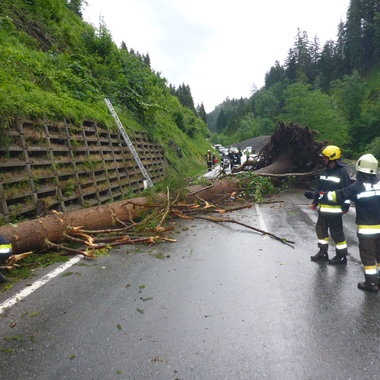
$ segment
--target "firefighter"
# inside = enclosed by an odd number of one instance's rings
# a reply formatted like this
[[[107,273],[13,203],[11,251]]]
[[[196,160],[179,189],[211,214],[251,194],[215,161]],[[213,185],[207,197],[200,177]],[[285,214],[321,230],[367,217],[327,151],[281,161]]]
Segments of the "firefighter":
[[[4,237],[0,235],[0,263],[2,264],[6,263],[7,259],[12,255],[12,244]],[[0,272],[0,283],[4,283],[8,281],[6,277],[2,274]]]
[[[358,283],[358,288],[365,291],[377,292],[379,287],[380,253],[380,182],[377,176],[378,160],[371,154],[365,154],[359,158],[356,164],[357,175],[356,176],[356,181],[344,189],[328,192],[324,197],[331,201],[341,202],[344,200],[350,200],[355,202],[356,210],[357,235],[359,240],[359,245],[360,257],[363,265],[365,281]]]
[[[342,215],[348,211],[350,205],[350,201],[340,202],[339,204],[323,199],[323,194],[326,192],[344,188],[350,185],[351,181],[345,166],[341,161],[341,150],[338,146],[329,145],[322,150],[321,155],[323,162],[324,168],[320,174],[318,186],[316,191],[306,192],[305,195],[308,199],[313,199],[312,207],[314,210],[318,209],[318,217],[316,225],[316,232],[318,240],[319,251],[311,257],[311,261],[326,261],[331,265],[347,264],[347,245],[343,229]],[[331,259],[328,258],[329,231],[335,243],[335,256]]]
[[[213,156],[210,149],[209,151],[208,149],[207,155],[206,153],[205,158],[207,165],[209,173],[212,169],[213,163]]]

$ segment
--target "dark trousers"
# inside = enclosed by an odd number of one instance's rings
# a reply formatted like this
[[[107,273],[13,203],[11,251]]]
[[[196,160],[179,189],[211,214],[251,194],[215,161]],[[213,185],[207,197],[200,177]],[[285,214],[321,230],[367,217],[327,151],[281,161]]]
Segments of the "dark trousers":
[[[378,262],[380,265],[380,236],[372,237],[366,237],[364,238],[359,236],[359,246],[360,256],[363,266],[376,266]]]
[[[318,213],[318,219],[316,225],[316,232],[318,239],[322,240],[328,238],[330,232],[332,238],[336,244],[341,243],[345,241],[345,236],[343,230],[343,223],[341,214],[326,214]]]
[[[378,271],[380,263],[380,235],[371,236],[367,236],[363,237],[358,234],[359,242],[359,246],[360,256],[363,266],[365,278],[366,283],[378,285]]]

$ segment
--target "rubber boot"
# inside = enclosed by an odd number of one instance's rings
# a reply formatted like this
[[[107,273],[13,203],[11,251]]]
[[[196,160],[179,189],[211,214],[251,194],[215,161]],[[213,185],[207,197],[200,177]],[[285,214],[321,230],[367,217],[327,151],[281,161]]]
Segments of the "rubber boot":
[[[333,265],[343,265],[347,264],[347,257],[346,259],[347,253],[348,255],[347,249],[336,249],[336,254],[333,258],[328,260],[328,264]]]
[[[347,263],[347,259],[345,255],[337,255],[330,259],[328,260],[328,264],[331,265],[346,265]]]
[[[378,292],[379,286],[379,282],[378,275],[365,275],[365,280],[364,282],[360,282],[358,283],[358,287],[360,290],[372,292]]]
[[[309,258],[313,261],[324,261],[328,260],[328,244],[322,244],[318,243],[319,251],[314,255]]]
[[[8,280],[0,271],[0,283],[4,283],[9,281]]]

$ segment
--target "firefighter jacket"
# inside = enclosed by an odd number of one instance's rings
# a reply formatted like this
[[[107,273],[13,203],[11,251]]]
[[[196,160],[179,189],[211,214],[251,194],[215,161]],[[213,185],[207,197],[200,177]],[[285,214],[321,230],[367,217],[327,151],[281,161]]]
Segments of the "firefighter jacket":
[[[205,160],[208,162],[213,162],[213,157],[211,153],[207,153],[205,156]]]
[[[8,257],[12,255],[12,244],[6,239],[2,236],[0,234],[0,263],[5,263],[8,258]]]
[[[343,200],[337,203],[322,196],[324,195],[322,194],[332,191],[345,188],[351,184],[351,180],[347,171],[345,167],[339,164],[332,168],[325,168],[320,174],[319,178],[319,182],[316,194],[313,203],[318,205],[319,212],[323,214],[341,214],[348,211],[350,204],[350,200]]]
[[[358,236],[363,238],[368,237],[378,237],[380,233],[380,181],[376,176],[368,174],[363,174],[361,178],[346,188],[327,193],[327,196],[330,200],[340,202],[343,200],[351,200],[355,202],[356,210],[356,220]]]

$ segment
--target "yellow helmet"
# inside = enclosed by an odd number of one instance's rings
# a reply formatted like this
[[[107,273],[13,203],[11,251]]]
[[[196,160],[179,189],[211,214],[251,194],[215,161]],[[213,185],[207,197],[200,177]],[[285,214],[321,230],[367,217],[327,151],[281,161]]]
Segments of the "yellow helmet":
[[[358,171],[369,174],[375,174],[377,173],[378,163],[377,159],[371,154],[366,154],[362,156],[361,156],[357,162],[356,165],[357,172]]]
[[[328,145],[322,150],[321,155],[328,158],[332,161],[333,160],[337,160],[341,158],[341,150],[339,147],[332,145]]]

